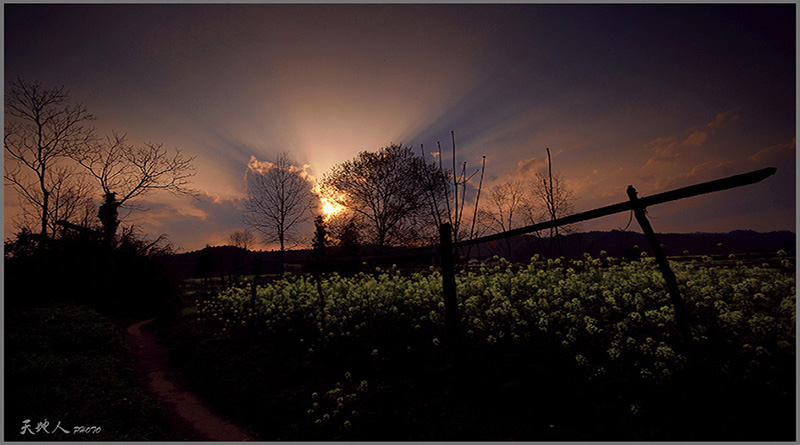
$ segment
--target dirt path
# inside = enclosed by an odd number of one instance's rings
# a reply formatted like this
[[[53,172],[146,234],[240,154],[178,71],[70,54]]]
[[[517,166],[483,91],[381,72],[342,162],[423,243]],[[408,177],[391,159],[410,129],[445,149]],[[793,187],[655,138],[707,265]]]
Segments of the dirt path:
[[[176,429],[188,440],[219,441],[243,441],[254,440],[245,430],[214,412],[206,402],[196,395],[190,392],[178,373],[169,366],[166,356],[166,349],[146,326],[154,320],[151,319],[134,324],[127,328],[126,335],[133,358],[133,367],[142,380],[146,389],[171,416]]]

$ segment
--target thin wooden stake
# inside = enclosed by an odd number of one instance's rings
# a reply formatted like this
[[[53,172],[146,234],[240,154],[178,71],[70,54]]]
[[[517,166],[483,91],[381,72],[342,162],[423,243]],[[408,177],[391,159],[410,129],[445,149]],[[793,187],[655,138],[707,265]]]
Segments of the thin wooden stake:
[[[474,237],[474,233],[477,217],[478,212],[479,200],[481,192],[485,169],[486,161],[486,157],[485,154],[482,158],[482,163],[481,174],[477,194],[474,205],[474,212],[471,227],[469,239],[471,241]],[[471,252],[472,245],[470,244],[467,251],[467,255],[466,260],[469,261]],[[477,254],[480,255],[480,253]]]
[[[260,272],[261,260],[256,258],[253,262],[254,271],[254,275],[251,290],[251,305],[254,312],[256,308],[256,301],[257,289],[259,278]]]
[[[459,222],[459,211],[458,188],[457,168],[456,163],[456,149],[454,131],[451,131],[452,144],[453,158],[453,168],[454,190],[454,213],[452,229],[454,235],[458,234]]]
[[[441,147],[440,141],[437,141],[437,146],[439,153],[439,159],[440,169],[439,171],[445,194],[445,201],[448,214],[448,219],[451,225],[453,224],[453,219],[452,210],[450,206],[449,185],[448,180],[445,176],[443,168],[443,155]]]

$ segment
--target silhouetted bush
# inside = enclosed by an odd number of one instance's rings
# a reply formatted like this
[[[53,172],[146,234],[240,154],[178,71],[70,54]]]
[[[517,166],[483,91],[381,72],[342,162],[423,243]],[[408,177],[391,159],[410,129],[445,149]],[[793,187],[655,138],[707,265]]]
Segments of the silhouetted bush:
[[[162,259],[171,250],[162,239],[146,240],[128,228],[112,243],[104,243],[101,238],[91,234],[67,234],[57,239],[43,239],[21,232],[15,240],[6,242],[5,262],[6,272],[6,304],[12,307],[34,304],[58,302],[87,304],[109,314],[137,316],[153,314],[160,304],[177,290],[177,286]]]

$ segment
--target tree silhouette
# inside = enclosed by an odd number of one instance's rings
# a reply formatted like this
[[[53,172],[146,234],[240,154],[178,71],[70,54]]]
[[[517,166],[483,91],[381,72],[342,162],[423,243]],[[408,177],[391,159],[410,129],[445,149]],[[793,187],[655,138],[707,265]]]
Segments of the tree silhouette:
[[[351,220],[343,228],[339,236],[338,246],[341,254],[345,256],[355,256],[359,254],[361,245],[359,233],[357,225]]]
[[[256,235],[252,230],[248,229],[241,230],[236,230],[228,236],[229,243],[233,246],[246,250],[248,250],[253,247],[256,241]]]
[[[118,203],[116,200],[115,193],[108,193],[104,195],[104,203],[99,207],[98,216],[101,222],[103,229],[103,237],[106,242],[110,242],[113,238],[119,225],[118,212]]]
[[[4,177],[7,184],[17,191],[24,209],[28,216],[36,215],[42,238],[46,238],[49,230],[53,231],[56,220],[69,218],[84,197],[85,189],[74,181],[74,173],[70,166],[58,164],[71,152],[86,147],[94,138],[93,129],[86,126],[94,117],[84,106],[72,103],[69,94],[63,87],[47,88],[38,83],[30,83],[18,78],[10,84],[5,96],[5,119],[4,142],[5,156]]]
[[[422,158],[415,156],[410,148],[392,144],[375,152],[360,152],[355,159],[337,165],[322,178],[321,185],[337,203],[365,221],[365,227],[370,233],[375,244],[381,250],[390,245],[415,242],[408,234],[414,233],[422,215],[428,208],[427,196],[429,192],[426,186],[429,182],[425,178],[434,173]]]
[[[501,232],[513,229],[529,207],[530,204],[523,185],[519,180],[510,180],[493,187],[489,192],[489,209],[485,211],[494,226]],[[510,238],[506,238],[506,242],[508,250],[509,260],[512,260],[512,250],[510,242]]]
[[[177,147],[172,154],[163,148],[163,144],[145,143],[142,147],[127,143],[125,135],[112,134],[103,141],[99,141],[84,147],[76,147],[70,150],[70,156],[88,171],[90,176],[94,178],[102,189],[104,201],[100,217],[106,239],[113,237],[119,224],[118,209],[123,206],[133,210],[142,209],[128,203],[144,195],[161,190],[177,195],[196,195],[196,191],[189,187],[190,180],[194,175],[193,157],[185,158]]]
[[[196,258],[195,269],[195,273],[201,277],[201,292],[207,292],[209,289],[210,277],[216,267],[216,263],[211,248],[208,244],[198,254]]]
[[[532,225],[537,217],[540,220],[553,220],[573,213],[574,193],[567,186],[565,181],[560,173],[553,174],[550,153],[548,147],[548,173],[538,172],[530,183],[533,205],[539,209],[538,216],[532,208],[529,217]],[[563,254],[558,226],[549,230],[549,239],[548,256],[550,255],[553,245],[557,244],[559,251],[559,255]],[[562,226],[560,230],[567,233],[575,230],[576,225]]]
[[[247,197],[244,203],[245,209],[243,222],[260,234],[265,244],[279,243],[282,274],[283,264],[287,244],[299,241],[298,232],[304,222],[308,221],[316,199],[312,191],[312,185],[302,174],[302,169],[293,165],[288,153],[280,153],[274,162],[267,165],[251,163],[246,175],[247,189]]]
[[[86,177],[78,174],[73,166],[65,165],[63,160],[48,169],[45,182],[49,184],[47,226],[48,236],[59,237],[59,229],[63,229],[63,222],[73,223],[79,226],[88,227],[95,221],[96,213],[96,207],[92,200],[92,187]],[[13,222],[17,229],[40,227],[41,221],[41,207],[31,200],[24,194],[20,194],[21,201],[20,212],[15,218]],[[37,196],[41,196],[38,190],[34,191]]]

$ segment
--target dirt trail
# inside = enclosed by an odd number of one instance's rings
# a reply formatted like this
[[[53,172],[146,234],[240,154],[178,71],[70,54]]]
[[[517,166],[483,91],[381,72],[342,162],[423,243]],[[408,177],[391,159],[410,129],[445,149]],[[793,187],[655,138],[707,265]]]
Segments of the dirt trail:
[[[146,325],[154,321],[151,319],[134,324],[127,328],[126,335],[133,358],[133,367],[142,380],[147,391],[151,393],[157,402],[169,413],[178,432],[182,433],[187,440],[220,441],[246,441],[255,440],[245,430],[219,415],[204,401],[198,396],[190,392],[178,373],[169,366],[166,356],[166,349]]]

